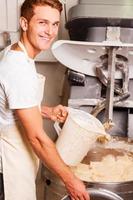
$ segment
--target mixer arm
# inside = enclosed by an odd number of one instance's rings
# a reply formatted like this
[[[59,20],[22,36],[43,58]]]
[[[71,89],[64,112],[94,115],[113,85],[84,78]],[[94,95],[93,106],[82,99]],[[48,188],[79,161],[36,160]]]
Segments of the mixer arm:
[[[107,48],[108,54],[108,80],[107,85],[106,98],[105,113],[105,121],[113,121],[113,105],[114,89],[115,73],[115,68],[116,56],[116,52],[117,48],[115,47],[109,47],[111,48]]]
[[[106,101],[105,99],[103,100],[95,106],[91,112],[92,115],[96,117],[101,111],[105,109]],[[115,105],[119,102],[124,100],[128,98],[130,95],[131,94],[128,93],[124,94],[120,96],[118,96],[113,98],[113,104]]]
[[[119,58],[117,63],[116,64],[116,68],[120,70],[121,70],[122,74],[123,85],[122,90],[123,93],[128,93],[129,78],[129,68],[127,64],[128,63],[128,59],[125,57],[121,55],[119,55]]]
[[[92,115],[96,117],[97,117],[97,116],[101,111],[105,109],[106,104],[106,100],[105,99],[103,100],[95,106],[91,112]],[[124,94],[120,96],[114,97],[113,100],[113,104],[115,105],[119,102],[124,100],[128,98],[130,95],[131,94],[128,93]],[[105,129],[105,130],[109,130],[114,124],[113,125],[112,121],[109,120],[104,123]]]
[[[103,66],[99,67],[100,66],[96,67],[96,75],[102,84],[107,87],[108,80],[104,74],[102,70]],[[123,90],[115,84],[114,88],[114,92],[119,95],[122,95],[123,94]]]
[[[118,55],[116,56],[116,47],[112,47],[107,49],[108,51],[108,80],[104,74],[103,75],[102,68],[105,66],[97,67],[96,68],[96,72],[97,76],[100,80],[107,88],[106,96],[106,100],[104,100],[97,105],[92,111],[91,114],[95,116],[97,116],[104,108],[105,110],[105,129],[107,130],[111,128],[113,124],[112,119],[113,121],[113,105],[120,101],[121,101],[129,97],[130,95],[128,92],[128,77],[129,72],[128,71],[128,67],[126,63],[125,65],[125,59],[123,62],[123,57]],[[115,85],[115,67],[120,68],[118,69],[122,70],[123,78],[123,87],[122,89]],[[114,96],[114,92],[115,92],[120,95],[115,97]]]
[[[129,74],[129,68],[127,64],[128,63],[128,59],[124,56],[122,55],[116,54],[116,62],[115,64],[117,69],[119,69],[122,73],[123,86],[122,88],[118,87],[118,86],[115,82],[114,85],[114,92],[119,95],[124,95],[122,94],[128,93]],[[105,54],[100,57],[101,61],[99,65],[97,66],[96,67],[96,75],[97,77],[103,85],[107,87],[108,80],[106,76],[104,74],[102,69],[107,68],[108,62],[108,54]]]

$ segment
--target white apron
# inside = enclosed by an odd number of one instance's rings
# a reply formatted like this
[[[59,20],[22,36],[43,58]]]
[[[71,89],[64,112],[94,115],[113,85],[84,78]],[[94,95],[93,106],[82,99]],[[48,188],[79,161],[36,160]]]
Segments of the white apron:
[[[24,130],[21,125],[18,123],[16,125],[3,127],[0,131],[1,146],[2,154],[2,164],[3,172],[4,190],[5,200],[36,200],[36,190],[35,181],[39,165],[39,160],[33,151],[25,138],[24,134]],[[38,74],[40,90],[38,93],[38,100],[41,104],[41,102],[43,96],[43,92],[45,77],[42,77],[44,76]],[[23,50],[22,44],[19,44]]]

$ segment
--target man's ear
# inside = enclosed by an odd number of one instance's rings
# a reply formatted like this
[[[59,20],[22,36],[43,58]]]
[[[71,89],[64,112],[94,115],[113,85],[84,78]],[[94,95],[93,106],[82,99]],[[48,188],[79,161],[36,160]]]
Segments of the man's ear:
[[[19,21],[21,29],[25,32],[26,30],[27,32],[28,27],[28,23],[26,18],[22,17],[21,16]]]

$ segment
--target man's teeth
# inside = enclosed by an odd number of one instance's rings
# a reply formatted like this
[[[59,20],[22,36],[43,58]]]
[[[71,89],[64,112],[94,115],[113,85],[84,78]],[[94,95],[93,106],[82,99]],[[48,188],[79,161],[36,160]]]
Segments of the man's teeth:
[[[41,36],[42,39],[49,41],[51,39]]]

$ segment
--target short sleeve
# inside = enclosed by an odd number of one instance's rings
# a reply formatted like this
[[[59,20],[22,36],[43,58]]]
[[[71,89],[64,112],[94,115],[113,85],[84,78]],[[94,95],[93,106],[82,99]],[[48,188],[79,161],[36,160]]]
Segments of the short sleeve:
[[[7,97],[8,105],[10,109],[17,109],[33,107],[38,105],[37,91],[38,89],[38,81],[36,71],[35,69],[28,65],[23,67],[24,66],[18,67],[19,66],[13,67],[13,69],[6,77],[6,93]]]

